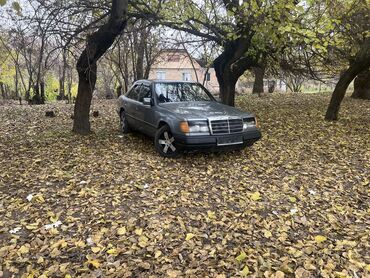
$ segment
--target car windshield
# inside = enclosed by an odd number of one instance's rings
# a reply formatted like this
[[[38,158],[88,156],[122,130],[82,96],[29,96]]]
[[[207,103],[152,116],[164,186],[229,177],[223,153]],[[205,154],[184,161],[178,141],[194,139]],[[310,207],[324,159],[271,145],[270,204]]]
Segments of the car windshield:
[[[174,102],[202,101],[211,101],[215,100],[212,97],[201,85],[196,83],[191,83],[162,82],[158,83],[155,83],[155,90],[159,103]]]

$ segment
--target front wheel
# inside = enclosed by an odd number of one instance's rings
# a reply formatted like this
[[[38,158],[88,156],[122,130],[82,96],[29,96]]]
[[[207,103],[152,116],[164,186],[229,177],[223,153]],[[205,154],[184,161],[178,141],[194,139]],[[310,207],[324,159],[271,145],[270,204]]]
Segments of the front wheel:
[[[129,133],[130,130],[126,116],[124,111],[121,111],[120,116],[120,122],[121,132],[125,134]]]
[[[158,129],[155,135],[155,147],[157,151],[161,156],[173,158],[179,155],[179,151],[176,145],[175,139],[168,125],[165,125]]]

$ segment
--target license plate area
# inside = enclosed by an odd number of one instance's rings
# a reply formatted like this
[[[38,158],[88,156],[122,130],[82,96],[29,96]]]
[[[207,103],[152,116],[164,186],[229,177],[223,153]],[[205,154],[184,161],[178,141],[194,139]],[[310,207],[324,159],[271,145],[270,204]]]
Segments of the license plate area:
[[[221,146],[234,145],[242,144],[243,143],[243,139],[242,136],[224,136],[226,137],[221,137],[217,138],[217,146]]]

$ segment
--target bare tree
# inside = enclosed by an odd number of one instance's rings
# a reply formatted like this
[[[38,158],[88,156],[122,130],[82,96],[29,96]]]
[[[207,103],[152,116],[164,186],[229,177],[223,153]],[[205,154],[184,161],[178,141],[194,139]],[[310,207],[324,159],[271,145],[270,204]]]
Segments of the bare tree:
[[[142,20],[134,22],[129,22],[126,29],[109,52],[107,54],[103,60],[106,60],[115,77],[115,79],[118,84],[116,94],[119,95],[123,92],[126,92],[128,88],[135,80],[146,79],[149,77],[150,70],[160,52],[160,37],[157,32],[152,26],[150,26]]]

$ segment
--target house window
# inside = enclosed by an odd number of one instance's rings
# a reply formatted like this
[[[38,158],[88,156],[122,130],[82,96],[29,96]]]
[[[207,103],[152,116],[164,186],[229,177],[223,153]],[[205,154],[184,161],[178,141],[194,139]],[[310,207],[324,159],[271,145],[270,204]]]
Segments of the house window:
[[[191,73],[187,72],[183,72],[182,75],[182,80],[185,81],[191,81]]]
[[[211,77],[211,74],[210,73],[206,73],[205,80],[206,81],[210,81]]]
[[[157,71],[156,74],[158,80],[162,80],[166,79],[166,72],[164,71]]]

